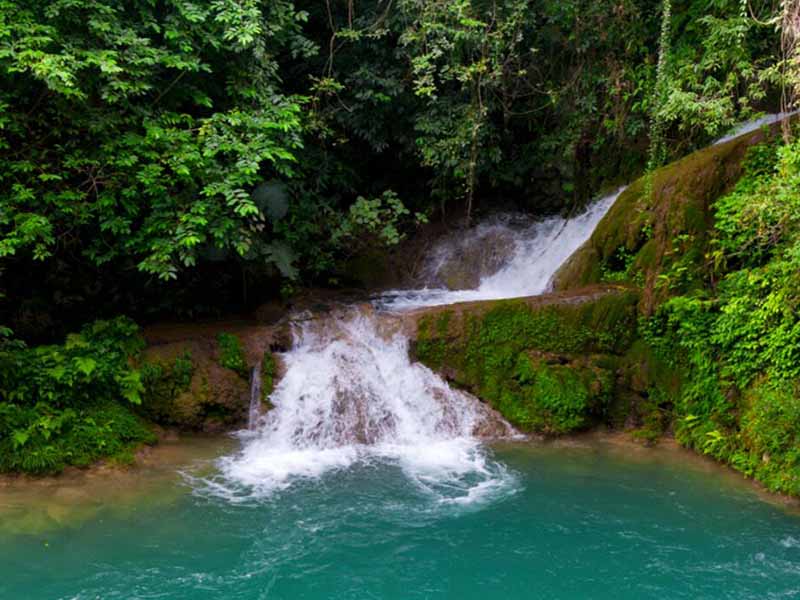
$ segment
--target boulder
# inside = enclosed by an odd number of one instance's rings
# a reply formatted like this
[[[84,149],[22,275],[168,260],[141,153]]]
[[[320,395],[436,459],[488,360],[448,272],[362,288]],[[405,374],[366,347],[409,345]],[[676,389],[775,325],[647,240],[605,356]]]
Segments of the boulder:
[[[487,402],[518,428],[524,431],[558,434],[585,428],[602,419],[615,396],[619,370],[624,356],[636,338],[638,294],[627,286],[594,286],[569,293],[559,293],[521,299],[466,303],[415,311],[406,316],[406,329],[412,337],[412,354],[419,360],[451,381]]]
[[[156,423],[181,429],[214,432],[233,429],[246,424],[250,399],[250,372],[252,368],[267,363],[274,366],[273,348],[285,346],[290,338],[286,325],[280,323],[272,326],[242,321],[228,321],[202,324],[162,324],[145,329],[144,334],[148,345],[139,366],[143,375],[145,390],[140,410],[145,417]],[[270,388],[275,382],[270,379]]]

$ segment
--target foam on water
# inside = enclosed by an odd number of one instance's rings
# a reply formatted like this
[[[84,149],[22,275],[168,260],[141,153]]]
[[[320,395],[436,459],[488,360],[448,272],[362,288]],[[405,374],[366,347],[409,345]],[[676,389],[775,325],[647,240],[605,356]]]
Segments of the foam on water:
[[[461,302],[530,296],[544,293],[550,289],[552,278],[558,269],[589,237],[624,188],[620,189],[593,202],[583,213],[571,219],[556,216],[521,226],[508,219],[493,223],[489,227],[500,229],[513,240],[514,247],[509,260],[496,271],[482,278],[477,289],[453,290],[440,288],[390,291],[379,299],[380,306],[392,310],[402,310]],[[476,243],[487,236],[487,227],[477,227],[472,231],[461,234],[455,243]],[[454,242],[447,241],[433,252],[432,271],[448,256],[448,245]]]
[[[780,540],[780,545],[786,548],[793,548],[800,549],[800,539],[795,538],[791,536],[788,536]]]
[[[275,407],[262,418],[255,436],[251,435],[239,454],[222,459],[223,472],[229,481],[245,485],[259,495],[268,495],[300,479],[317,478],[332,470],[346,468],[357,462],[383,460],[397,464],[410,480],[443,500],[455,495],[475,497],[472,487],[495,489],[509,479],[505,469],[491,463],[475,432],[488,426],[510,436],[514,430],[476,398],[450,388],[441,378],[421,364],[410,362],[407,339],[403,335],[381,338],[373,315],[354,314],[348,317],[319,322],[313,321],[297,327],[294,349],[284,355],[286,373],[269,399]]]

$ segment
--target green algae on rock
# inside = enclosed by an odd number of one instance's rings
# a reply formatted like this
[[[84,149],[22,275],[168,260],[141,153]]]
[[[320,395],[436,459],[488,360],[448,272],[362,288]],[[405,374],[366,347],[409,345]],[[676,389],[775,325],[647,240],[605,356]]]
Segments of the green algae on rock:
[[[649,314],[670,295],[684,292],[703,286],[705,271],[705,254],[713,222],[712,203],[732,187],[742,174],[742,166],[746,152],[773,134],[758,130],[725,143],[702,149],[637,180],[622,193],[585,244],[559,269],[554,278],[554,290],[566,290],[610,280],[636,283],[642,287],[641,307],[642,313]]]
[[[604,416],[614,392],[617,363],[635,338],[638,294],[624,286],[587,289],[580,293],[457,305],[423,315],[417,324],[417,337],[413,350],[419,360],[443,374],[456,385],[466,388],[488,402],[513,424],[523,430],[558,434],[585,428]]]
[[[265,396],[272,390],[277,373],[276,364],[270,348],[278,335],[276,327],[243,322],[229,322],[198,325],[165,325],[149,328],[144,332],[149,344],[144,353],[142,368],[146,376],[142,410],[147,417],[157,423],[185,430],[216,432],[233,429],[246,423],[250,396],[249,376],[252,366],[261,365]]]

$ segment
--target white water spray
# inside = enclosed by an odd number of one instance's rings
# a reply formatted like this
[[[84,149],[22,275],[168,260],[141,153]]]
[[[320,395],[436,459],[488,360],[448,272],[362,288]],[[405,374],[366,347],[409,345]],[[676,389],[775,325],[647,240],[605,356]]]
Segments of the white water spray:
[[[480,440],[512,436],[514,430],[497,414],[474,397],[454,389],[430,369],[409,359],[408,340],[401,334],[381,335],[396,317],[391,312],[351,309],[342,315],[313,319],[296,326],[294,348],[282,356],[286,371],[270,398],[274,408],[257,420],[257,430],[247,434],[242,451],[221,461],[227,484],[244,485],[258,496],[270,494],[302,479],[317,478],[330,471],[360,463],[378,461],[398,466],[411,482],[440,502],[470,504],[508,489],[513,479],[501,464],[492,461]],[[418,290],[393,292],[376,301],[377,306],[394,310],[462,301],[535,295],[546,291],[554,272],[588,237],[622,190],[594,202],[584,213],[572,219],[554,217],[535,222],[504,218],[462,234],[466,244],[478,244],[489,235],[506,239],[505,255],[490,257],[475,290]],[[452,240],[433,253],[429,270],[435,273],[452,249]]]
[[[374,317],[354,312],[349,318],[310,322],[297,329],[294,349],[284,355],[286,373],[270,398],[274,407],[262,420],[258,436],[247,443],[239,455],[224,460],[224,469],[229,478],[264,492],[282,488],[298,477],[317,477],[332,469],[346,467],[358,461],[380,458],[396,463],[414,481],[426,488],[434,481],[457,485],[466,474],[477,477],[463,494],[474,494],[476,485],[486,491],[501,484],[505,470],[489,463],[479,443],[480,436],[509,436],[514,432],[503,420],[477,399],[449,387],[441,378],[424,366],[409,360],[407,339],[402,334],[385,339],[378,334]]]
[[[251,369],[251,378],[250,401],[248,413],[248,429],[252,430],[257,427],[261,414],[262,379],[261,364]]]
[[[520,297],[542,294],[550,289],[552,277],[561,265],[587,240],[624,188],[593,202],[582,214],[570,219],[557,216],[520,225],[507,218],[460,234],[457,238],[446,240],[435,250],[431,268],[434,278],[444,263],[452,259],[460,246],[478,243],[487,237],[509,239],[513,247],[507,261],[494,272],[482,277],[476,289],[453,290],[441,288],[391,291],[382,298],[381,305],[389,309],[400,310],[460,302]]]

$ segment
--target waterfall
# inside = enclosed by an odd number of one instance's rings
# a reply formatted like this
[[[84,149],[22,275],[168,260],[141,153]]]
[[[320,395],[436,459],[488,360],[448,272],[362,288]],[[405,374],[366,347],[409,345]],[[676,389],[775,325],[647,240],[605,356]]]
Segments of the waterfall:
[[[800,111],[796,110],[795,111],[770,114],[765,115],[761,117],[735,126],[730,133],[714,141],[712,145],[718,145],[729,141],[747,133],[754,131],[762,127],[771,125],[783,120],[785,118],[796,115]]]
[[[426,367],[409,359],[408,340],[401,334],[381,336],[380,315],[366,314],[354,309],[347,314],[320,321],[312,320],[296,327],[294,348],[283,356],[286,372],[269,399],[274,407],[262,418],[257,436],[247,442],[241,453],[224,461],[225,472],[232,479],[269,492],[285,486],[294,478],[319,476],[332,469],[346,467],[357,461],[377,458],[392,461],[417,482],[448,479],[459,480],[464,474],[477,475],[484,488],[497,484],[498,467],[492,467],[480,445],[480,438],[509,436],[514,433],[504,420],[474,397],[449,387],[441,378]]]
[[[252,430],[256,428],[261,415],[262,383],[261,365],[259,364],[252,368],[251,372],[250,387],[250,399],[248,415],[248,429]]]
[[[553,276],[560,266],[586,241],[625,187],[595,201],[582,213],[570,219],[557,216],[534,222],[521,217],[502,217],[468,232],[461,232],[444,240],[434,249],[431,262],[425,270],[427,278],[433,281],[435,287],[413,290],[398,290],[387,293],[378,301],[383,308],[399,310],[469,301],[486,300],[530,296],[541,294],[549,290]],[[475,246],[488,238],[510,241],[511,247],[506,260],[492,271],[484,274],[474,289],[449,289],[436,286],[438,273],[451,261],[461,259],[468,263],[476,261],[459,255],[462,248]]]
[[[251,383],[251,426],[240,452],[221,461],[227,483],[245,487],[256,494],[270,494],[303,479],[313,479],[354,464],[380,461],[398,466],[411,482],[443,502],[471,503],[509,485],[510,476],[502,465],[495,462],[481,440],[514,436],[515,432],[498,414],[470,394],[451,388],[439,375],[409,358],[408,340],[396,325],[399,311],[414,307],[463,301],[533,295],[545,292],[556,269],[586,240],[622,190],[594,202],[585,212],[571,219],[556,217],[535,221],[512,217],[500,218],[446,241],[432,255],[428,271],[434,278],[444,263],[470,246],[490,239],[498,240],[504,249],[488,257],[473,290],[423,289],[391,292],[375,300],[375,308],[353,307],[295,323],[293,348],[282,356],[286,372],[269,398],[273,409],[259,417],[260,373],[254,370]]]

